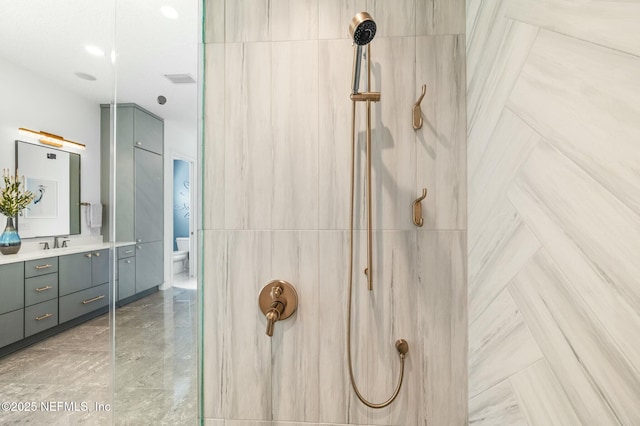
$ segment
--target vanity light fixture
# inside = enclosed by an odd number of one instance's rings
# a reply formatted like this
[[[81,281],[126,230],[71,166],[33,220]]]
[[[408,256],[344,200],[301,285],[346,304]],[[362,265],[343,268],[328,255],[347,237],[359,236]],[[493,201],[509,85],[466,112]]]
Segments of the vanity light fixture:
[[[19,134],[25,135],[37,138],[43,144],[59,148],[65,147],[84,150],[87,147],[83,144],[65,139],[61,136],[46,132],[42,131],[36,131],[24,128],[19,128]]]

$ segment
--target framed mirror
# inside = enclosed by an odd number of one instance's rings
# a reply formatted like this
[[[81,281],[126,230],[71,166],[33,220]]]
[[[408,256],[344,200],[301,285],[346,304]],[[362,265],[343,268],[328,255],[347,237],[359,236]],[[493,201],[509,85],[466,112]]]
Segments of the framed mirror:
[[[46,146],[32,144],[24,141],[16,140],[15,145],[16,160],[15,167],[24,178],[25,187],[34,194],[34,199],[18,218],[17,223],[20,234],[23,238],[30,238],[61,235],[72,235],[80,233],[80,171],[81,158],[80,154],[61,150]]]

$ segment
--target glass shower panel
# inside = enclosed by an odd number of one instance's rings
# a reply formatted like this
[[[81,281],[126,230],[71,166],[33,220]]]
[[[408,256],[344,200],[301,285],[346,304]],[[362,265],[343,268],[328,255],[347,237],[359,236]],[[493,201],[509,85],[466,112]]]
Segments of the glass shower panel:
[[[117,107],[113,108],[115,123],[113,160],[115,173],[111,184],[115,193],[115,205],[112,211],[117,256],[116,308],[114,314],[115,342],[114,409],[116,424],[196,424],[198,420],[197,379],[197,270],[189,266],[189,259],[196,257],[194,205],[198,186],[195,178],[177,183],[174,177],[174,159],[184,160],[195,171],[197,153],[198,51],[199,5],[197,0],[173,1],[170,6],[155,3],[117,0],[116,27]],[[188,229],[177,237],[173,225],[175,212],[179,212],[189,224]],[[181,198],[181,209],[174,208],[174,198]],[[182,197],[173,197],[177,191]]]
[[[114,102],[115,69],[111,58],[115,37],[115,0],[95,2],[34,0],[27,2],[4,2],[0,19],[0,93],[4,94],[0,108],[0,168],[27,175],[15,170],[15,160],[24,165],[24,158],[16,159],[16,139],[36,148],[33,168],[24,179],[38,194],[39,207],[30,208],[20,217],[25,236],[18,254],[0,257],[0,300],[5,302],[7,294],[16,295],[16,305],[7,306],[0,301],[0,335],[10,334],[10,339],[0,341],[0,424],[109,424],[113,422],[113,329],[112,324],[113,278],[111,265],[115,257],[102,221],[106,202],[101,197],[101,163],[108,169],[109,156],[102,156],[100,105]],[[30,224],[52,219],[72,223],[64,235],[41,226],[35,237],[26,238]],[[69,201],[69,211],[57,207],[65,193]],[[64,172],[60,175],[46,174],[55,168]],[[47,199],[58,200],[44,208]],[[59,165],[66,158],[70,158],[68,165]],[[64,140],[77,142],[82,145],[67,144]],[[24,132],[20,128],[33,130],[37,133]]]

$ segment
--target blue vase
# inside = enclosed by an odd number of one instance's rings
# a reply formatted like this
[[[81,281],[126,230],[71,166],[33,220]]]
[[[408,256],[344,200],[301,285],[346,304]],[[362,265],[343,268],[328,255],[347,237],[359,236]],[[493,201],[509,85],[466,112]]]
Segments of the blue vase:
[[[0,251],[3,255],[16,254],[20,250],[21,246],[21,240],[19,235],[17,231],[14,226],[13,217],[8,217],[5,230],[0,236]]]

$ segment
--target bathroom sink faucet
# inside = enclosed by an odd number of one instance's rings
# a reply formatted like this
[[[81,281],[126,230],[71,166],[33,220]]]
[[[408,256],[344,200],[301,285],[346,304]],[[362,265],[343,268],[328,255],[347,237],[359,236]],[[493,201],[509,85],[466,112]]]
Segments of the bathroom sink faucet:
[[[69,240],[64,240],[62,241],[62,245],[60,245],[60,238],[68,238],[65,236],[54,236],[54,243],[53,248],[64,248],[68,247],[67,244]]]

